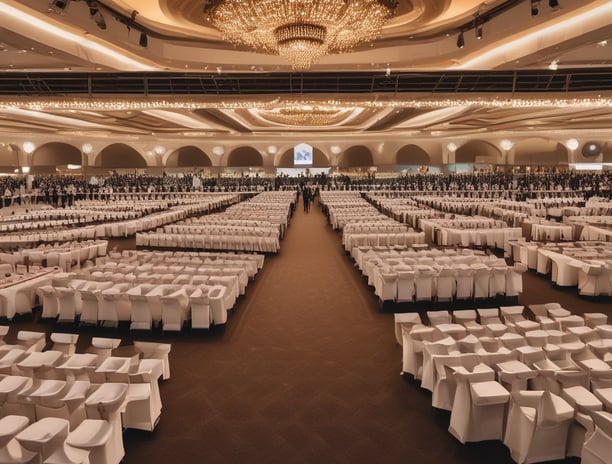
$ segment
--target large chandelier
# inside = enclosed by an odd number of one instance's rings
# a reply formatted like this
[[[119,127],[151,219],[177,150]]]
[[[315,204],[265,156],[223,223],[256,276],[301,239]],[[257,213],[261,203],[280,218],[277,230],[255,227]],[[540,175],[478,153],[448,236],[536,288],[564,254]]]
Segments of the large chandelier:
[[[311,127],[318,126],[328,126],[337,124],[344,121],[358,109],[351,107],[343,107],[313,104],[297,104],[277,108],[256,110],[257,114],[268,121],[279,124],[291,126],[307,126]]]
[[[208,20],[221,32],[223,39],[239,46],[247,47],[261,53],[280,55],[289,61],[293,69],[299,70],[307,69],[323,55],[346,52],[358,45],[375,39],[380,33],[383,26],[392,16],[397,5],[397,0],[205,0],[204,11]]]

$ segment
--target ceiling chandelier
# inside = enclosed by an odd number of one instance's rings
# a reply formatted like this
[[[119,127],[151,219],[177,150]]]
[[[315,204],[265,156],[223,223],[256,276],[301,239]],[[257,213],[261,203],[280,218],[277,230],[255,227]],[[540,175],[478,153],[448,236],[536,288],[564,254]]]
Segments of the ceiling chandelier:
[[[398,0],[205,0],[204,11],[207,18],[221,33],[223,39],[236,45],[246,47],[260,53],[279,55],[285,58],[295,70],[307,69],[322,56],[345,52],[360,44],[374,40],[380,33],[383,25],[393,16]]]
[[[346,120],[352,114],[356,111],[356,108],[350,107],[342,107],[323,105],[315,105],[306,104],[302,105],[291,105],[283,107],[270,109],[256,110],[257,114],[268,121],[279,124],[291,126],[307,126],[311,127],[318,126],[327,126],[334,125]]]

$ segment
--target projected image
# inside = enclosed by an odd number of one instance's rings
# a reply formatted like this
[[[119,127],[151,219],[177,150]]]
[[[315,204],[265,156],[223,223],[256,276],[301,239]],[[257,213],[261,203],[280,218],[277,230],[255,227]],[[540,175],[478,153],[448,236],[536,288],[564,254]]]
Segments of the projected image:
[[[313,147],[307,144],[299,144],[294,147],[294,166],[311,166],[313,162]]]

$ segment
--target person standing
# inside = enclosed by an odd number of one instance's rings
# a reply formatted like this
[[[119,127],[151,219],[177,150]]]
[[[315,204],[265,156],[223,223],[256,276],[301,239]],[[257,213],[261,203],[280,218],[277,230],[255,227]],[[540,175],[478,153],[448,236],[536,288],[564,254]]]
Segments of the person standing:
[[[304,212],[309,212],[311,198],[310,197],[310,193],[308,187],[304,187],[302,194],[303,200]]]

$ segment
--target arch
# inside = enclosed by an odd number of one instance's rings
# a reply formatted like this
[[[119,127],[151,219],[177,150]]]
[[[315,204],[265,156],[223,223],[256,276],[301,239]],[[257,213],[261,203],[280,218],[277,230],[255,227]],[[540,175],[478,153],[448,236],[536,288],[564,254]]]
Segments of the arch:
[[[96,157],[95,166],[109,168],[147,168],[147,163],[143,156],[133,148],[123,143],[115,143],[104,148]]]
[[[329,167],[330,163],[329,159],[323,151],[313,146],[313,162],[312,167]],[[279,160],[277,167],[290,168],[294,167],[294,148],[292,147],[282,154]]]
[[[212,166],[212,162],[209,156],[204,151],[197,147],[190,145],[189,146],[181,147],[170,154],[166,160],[165,167],[208,167]]]
[[[568,150],[564,145],[554,140],[539,138],[529,138],[521,141],[515,145],[514,150],[515,157],[514,164],[519,165],[539,165],[568,164]]]
[[[431,158],[427,151],[421,147],[417,145],[413,144],[409,144],[399,149],[396,154],[396,165],[427,165],[431,164]]]
[[[263,166],[263,159],[261,154],[257,150],[252,147],[248,146],[243,146],[235,149],[229,154],[227,164],[228,167],[259,167]]]
[[[494,145],[488,142],[480,140],[471,140],[458,148],[455,153],[455,163],[467,163],[490,162],[496,162],[501,155],[501,151]]]
[[[32,156],[32,166],[64,166],[69,164],[82,165],[83,163],[82,155],[80,149],[70,144],[59,142],[52,142],[39,146],[34,152]]]
[[[602,150],[602,162],[607,163],[612,163],[612,142],[606,142],[603,147]]]
[[[348,147],[340,156],[338,162],[338,167],[364,167],[373,165],[373,157],[369,148],[362,145]]]

